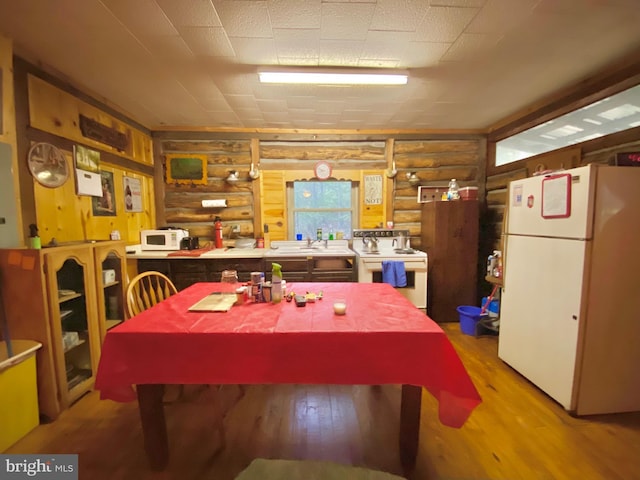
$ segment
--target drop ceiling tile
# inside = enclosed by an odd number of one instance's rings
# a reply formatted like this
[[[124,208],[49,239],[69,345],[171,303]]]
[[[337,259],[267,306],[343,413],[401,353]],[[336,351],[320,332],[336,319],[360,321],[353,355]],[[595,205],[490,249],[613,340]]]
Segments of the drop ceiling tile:
[[[452,43],[424,42],[411,42],[406,45],[405,51],[400,59],[400,63],[403,68],[417,68],[426,67],[438,64],[442,57],[447,51],[451,47]]]
[[[482,7],[488,0],[431,0],[431,6],[459,7]]]
[[[319,29],[321,24],[321,1],[281,0],[268,0],[267,5],[269,15],[273,28],[312,29]]]
[[[417,29],[414,40],[418,41],[439,42],[454,42],[464,30],[479,10],[475,8],[439,7],[430,7]]]
[[[487,34],[470,34],[464,33],[456,40],[448,51],[442,56],[442,61],[450,61],[479,60],[474,56],[486,54],[502,39],[500,34],[491,35]]]
[[[101,0],[104,5],[127,27],[132,35],[171,35],[176,33],[176,30],[158,4],[153,0],[139,0],[132,2],[129,0]]]
[[[253,109],[258,110],[257,102],[253,95],[237,95],[231,94],[229,95],[225,95],[226,101],[235,109],[241,109],[245,110]]]
[[[213,0],[213,4],[218,14],[223,26],[230,37],[267,38],[272,38],[271,25],[268,9],[265,1],[241,0]]]
[[[286,100],[282,99],[263,99],[257,98],[256,102],[258,106],[263,113],[270,112],[276,112],[286,110]]]
[[[358,61],[358,67],[364,68],[368,68],[377,69],[375,68],[384,69],[396,69],[400,67],[400,63],[399,60],[389,60],[373,59],[369,59],[363,58]]]
[[[273,39],[264,38],[259,41],[250,38],[242,37],[230,37],[230,41],[236,55],[235,63],[258,66],[261,65],[276,65],[278,62],[275,43]]]
[[[534,8],[541,0],[488,0],[485,5],[472,20],[466,30],[467,33],[499,34],[514,29],[533,14]]]
[[[321,39],[326,40],[365,40],[375,8],[374,4],[355,3],[322,3]]]
[[[220,91],[226,95],[252,95],[255,90],[261,88],[261,85],[258,83],[257,72],[254,67],[252,71],[236,70],[236,65],[224,65],[216,67],[212,65],[209,68],[209,74],[212,78]]]
[[[210,0],[191,0],[186,2],[183,0],[156,0],[159,5],[174,26],[179,27],[220,27],[221,23],[216,11],[213,6]]]
[[[320,40],[320,45],[319,66],[357,66],[365,42],[358,40],[350,41],[330,40]]]
[[[282,111],[276,110],[278,111],[266,111],[263,116],[266,121],[269,122],[284,123],[288,123],[289,121],[288,115],[286,111]]]
[[[139,39],[142,43],[151,53],[156,59],[177,61],[175,60],[193,59],[194,55],[192,51],[186,43],[183,37],[177,35],[165,36],[151,35],[149,36],[140,36]]]
[[[316,98],[312,96],[289,96],[287,99],[288,108],[293,108],[294,106],[298,109],[309,110],[313,111],[315,108],[318,102]]]
[[[317,55],[310,53],[308,57],[303,58],[299,57],[288,57],[278,54],[278,64],[281,66],[298,66],[311,67],[319,65],[319,59]]]
[[[236,54],[231,43],[228,38],[224,29],[216,27],[181,27],[178,31],[194,55],[203,56],[226,57],[232,57]]]
[[[279,61],[282,65],[284,59],[300,58],[305,60],[305,65],[312,61],[318,62],[319,55],[320,29],[274,29],[273,33]]]
[[[401,32],[414,32],[429,8],[430,0],[379,0],[376,5],[370,28],[373,30],[377,30]]]
[[[364,43],[360,54],[362,58],[370,60],[376,59],[385,60],[399,60],[403,55],[406,49],[406,45],[411,41],[412,33],[406,32],[370,31]]]

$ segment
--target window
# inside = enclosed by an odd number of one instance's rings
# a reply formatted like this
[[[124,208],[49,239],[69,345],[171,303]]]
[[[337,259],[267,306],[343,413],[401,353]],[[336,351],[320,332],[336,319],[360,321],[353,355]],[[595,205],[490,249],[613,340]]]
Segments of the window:
[[[289,210],[290,239],[295,239],[295,234],[301,234],[303,239],[309,238],[316,239],[317,229],[321,228],[325,240],[331,233],[337,239],[340,231],[345,239],[350,238],[357,218],[358,192],[357,183],[349,181],[295,181],[287,185],[287,195]]]
[[[569,113],[519,133],[496,143],[496,158],[495,165],[499,166],[572,145],[639,126],[640,122],[640,85],[638,85]]]

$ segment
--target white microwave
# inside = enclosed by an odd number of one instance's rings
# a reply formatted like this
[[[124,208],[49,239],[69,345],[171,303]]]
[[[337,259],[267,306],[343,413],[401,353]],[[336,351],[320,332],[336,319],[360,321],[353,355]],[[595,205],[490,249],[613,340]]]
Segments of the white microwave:
[[[188,230],[178,229],[159,229],[157,230],[142,230],[140,235],[141,245],[141,250],[146,251],[152,251],[156,250],[165,251],[169,251],[180,250],[181,240],[189,236]]]

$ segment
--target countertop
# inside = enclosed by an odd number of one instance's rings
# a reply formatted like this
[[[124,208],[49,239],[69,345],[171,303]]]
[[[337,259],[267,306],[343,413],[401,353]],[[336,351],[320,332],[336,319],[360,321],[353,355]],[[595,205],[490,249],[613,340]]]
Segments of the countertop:
[[[315,256],[328,257],[349,257],[357,255],[354,251],[350,249],[346,240],[328,241],[327,247],[320,243],[316,243],[310,248],[306,248],[306,241],[273,241],[270,248],[242,248],[228,247],[216,249],[192,251],[187,250],[171,251],[143,251],[140,245],[131,245],[126,247],[127,258],[132,259],[199,259],[258,258],[288,257],[295,258]]]
[[[203,252],[199,255],[194,254],[194,251],[185,250],[175,251],[145,251],[141,250],[140,245],[134,245],[132,246],[127,246],[126,250],[127,258],[134,259],[200,259],[231,258],[263,258],[265,254],[265,249],[257,248],[242,248],[228,247],[208,250]],[[178,254],[183,252],[184,255]]]

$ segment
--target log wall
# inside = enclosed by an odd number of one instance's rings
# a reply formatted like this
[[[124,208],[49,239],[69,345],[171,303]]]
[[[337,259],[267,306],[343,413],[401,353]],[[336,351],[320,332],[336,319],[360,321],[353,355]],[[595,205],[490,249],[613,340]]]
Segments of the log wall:
[[[364,188],[360,188],[360,198],[358,228],[373,228],[385,225],[391,219],[397,228],[410,230],[414,247],[420,247],[420,205],[417,199],[417,188],[408,184],[406,172],[416,172],[421,185],[446,187],[450,178],[457,178],[461,186],[477,186],[483,188],[482,177],[486,155],[485,140],[479,136],[471,138],[457,138],[454,134],[448,138],[405,140],[384,138],[369,140],[337,141],[270,141],[248,136],[244,139],[221,139],[222,133],[212,133],[210,139],[203,138],[206,134],[199,133],[195,139],[189,132],[164,132],[158,140],[160,148],[159,165],[164,164],[167,154],[204,154],[207,159],[207,185],[165,184],[164,200],[165,218],[168,224],[185,228],[206,242],[213,237],[213,219],[219,215],[224,225],[223,232],[224,238],[233,238],[232,225],[239,225],[241,237],[255,237],[268,229],[267,241],[290,239],[293,234],[287,228],[286,191],[287,181],[314,179],[313,166],[321,159],[331,164],[333,178],[353,180],[363,186],[364,175],[380,175],[383,179],[383,203],[378,205],[364,205]],[[227,199],[228,208],[205,209],[201,207],[202,199]],[[234,186],[223,181],[231,170],[238,170],[240,179]],[[251,180],[248,175],[252,160],[261,173],[259,179]],[[393,179],[385,174],[394,164],[398,173]]]

